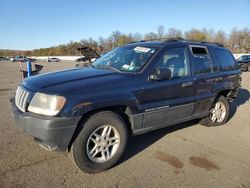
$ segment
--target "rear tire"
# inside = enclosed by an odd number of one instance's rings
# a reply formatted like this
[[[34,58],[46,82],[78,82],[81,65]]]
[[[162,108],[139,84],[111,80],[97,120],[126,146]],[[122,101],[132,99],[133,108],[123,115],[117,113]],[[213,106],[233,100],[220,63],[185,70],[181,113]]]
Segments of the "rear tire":
[[[90,117],[83,126],[83,128],[72,145],[71,152],[72,157],[77,167],[83,171],[90,173],[96,173],[100,171],[106,170],[114,166],[118,162],[122,155],[126,147],[128,138],[128,133],[127,126],[123,119],[117,114],[110,111],[104,111],[95,114]]]
[[[223,96],[219,96],[215,101],[211,109],[210,108],[210,112],[209,116],[206,117],[200,120],[199,124],[210,127],[213,126],[217,126],[225,124],[229,119],[230,110],[230,106],[228,100]]]

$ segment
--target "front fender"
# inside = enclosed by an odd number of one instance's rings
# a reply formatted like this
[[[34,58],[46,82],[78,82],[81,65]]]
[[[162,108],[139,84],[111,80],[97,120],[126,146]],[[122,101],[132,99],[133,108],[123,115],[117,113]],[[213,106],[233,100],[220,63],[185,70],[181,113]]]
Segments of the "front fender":
[[[115,95],[104,96],[94,99],[96,100],[84,100],[84,101],[80,103],[75,105],[72,109],[72,116],[82,116],[91,111],[100,109],[113,107],[118,106],[125,106],[128,108],[129,108],[130,113],[133,114],[137,112],[139,108],[139,105],[135,96],[127,94],[117,94]]]

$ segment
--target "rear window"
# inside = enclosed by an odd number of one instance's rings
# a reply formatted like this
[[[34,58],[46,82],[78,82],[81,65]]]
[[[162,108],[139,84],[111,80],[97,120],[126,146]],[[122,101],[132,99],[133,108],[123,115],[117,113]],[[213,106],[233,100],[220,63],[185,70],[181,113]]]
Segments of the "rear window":
[[[221,70],[224,71],[237,69],[238,68],[235,60],[233,56],[228,50],[224,49],[214,49],[215,56],[219,65]]]
[[[209,56],[207,48],[202,46],[190,46],[193,57],[194,69],[194,73],[197,74],[201,74],[208,73],[212,71],[211,64],[210,56]]]

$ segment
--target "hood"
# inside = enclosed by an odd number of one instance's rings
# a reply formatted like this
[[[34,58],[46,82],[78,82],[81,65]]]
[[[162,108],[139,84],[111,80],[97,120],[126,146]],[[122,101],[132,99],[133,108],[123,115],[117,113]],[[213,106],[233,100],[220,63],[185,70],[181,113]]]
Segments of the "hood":
[[[47,91],[50,93],[56,93],[56,91],[62,90],[67,88],[71,89],[75,88],[76,89],[83,85],[90,84],[95,84],[93,83],[107,80],[106,81],[115,79],[125,74],[113,72],[112,70],[99,69],[89,68],[76,68],[72,69],[61,71],[42,74],[34,76],[31,77],[24,80],[23,79],[22,85],[30,90],[34,91],[35,92],[40,92]]]
[[[237,60],[237,63],[246,63],[250,62],[250,61],[246,60]]]

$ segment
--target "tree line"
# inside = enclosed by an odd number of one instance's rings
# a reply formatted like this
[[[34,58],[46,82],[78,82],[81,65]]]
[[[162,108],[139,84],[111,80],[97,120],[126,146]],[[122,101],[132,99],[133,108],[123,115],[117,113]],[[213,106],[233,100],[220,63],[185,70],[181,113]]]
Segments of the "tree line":
[[[184,32],[181,30],[173,27],[166,30],[166,29],[163,25],[159,25],[154,32],[151,32],[143,34],[139,33],[140,32],[126,34],[119,31],[114,31],[106,38],[100,36],[97,40],[92,38],[87,39],[83,39],[79,41],[72,41],[67,44],[63,44],[55,46],[48,48],[43,48],[37,49],[30,51],[20,51],[4,50],[0,50],[0,56],[13,56],[18,55],[35,56],[39,56],[76,55],[81,55],[77,48],[84,46],[88,46],[100,53],[103,53],[110,50],[115,47],[123,45],[133,41],[150,40],[157,38],[174,38],[179,37],[190,40],[204,41],[221,43],[228,48],[234,53],[250,53],[250,28],[246,27],[242,29],[233,28],[230,33],[226,33],[222,30],[206,29],[207,28],[199,29],[193,28]]]

